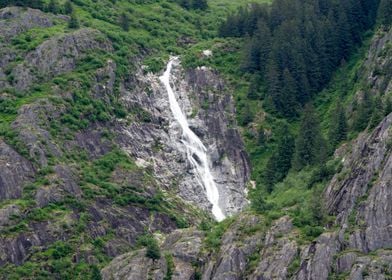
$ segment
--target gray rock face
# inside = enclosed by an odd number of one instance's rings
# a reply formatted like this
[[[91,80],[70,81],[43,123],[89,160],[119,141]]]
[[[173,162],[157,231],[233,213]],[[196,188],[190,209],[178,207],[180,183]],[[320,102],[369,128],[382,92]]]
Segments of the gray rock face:
[[[33,28],[42,27],[49,27],[53,25],[52,18],[48,15],[44,13],[39,10],[27,8],[15,7],[7,7],[0,10],[0,35],[3,39],[8,40],[16,36],[21,33]]]
[[[242,230],[254,227],[259,221],[259,217],[247,216],[241,216],[241,219],[233,223],[222,237],[220,249],[216,255],[207,258],[203,267],[202,279],[243,279],[248,265],[248,258],[258,250],[262,243],[263,237],[261,233],[251,234],[245,237],[241,234]]]
[[[101,275],[103,280],[145,280],[149,279],[158,280],[163,280],[166,274],[167,269],[166,262],[162,259],[155,262],[144,255],[146,254],[145,250],[141,250],[133,253],[129,253],[118,257],[111,263],[111,265],[105,268],[101,271]]]
[[[372,43],[362,70],[363,74],[366,78],[371,90],[374,95],[384,95],[392,90],[392,62],[390,58],[392,54],[391,41],[392,43],[392,28],[388,31],[379,31]],[[378,73],[382,73],[381,75]]]
[[[191,108],[186,108],[188,115],[192,115],[192,111],[199,107],[198,118],[205,124],[206,130],[206,135],[202,135],[202,139],[207,143],[210,148],[210,154],[217,185],[220,192],[222,194],[221,205],[226,205],[225,208],[226,213],[235,213],[245,205],[244,195],[245,185],[249,179],[250,175],[250,168],[248,156],[244,150],[243,143],[238,131],[235,127],[231,127],[235,122],[235,109],[231,94],[225,83],[215,71],[204,67],[190,70],[185,73],[185,80],[188,84],[184,88],[191,97]],[[195,118],[195,127],[199,127],[197,118]],[[178,92],[182,93],[184,92],[181,88]],[[196,100],[192,101],[193,95]]]
[[[34,9],[17,7],[7,7],[0,10],[0,81],[0,87],[3,88],[11,87],[4,72],[7,66],[16,59],[17,55],[16,50],[8,45],[11,39],[22,33],[34,28],[44,28],[53,26],[53,20],[55,17]]]
[[[105,128],[97,125],[94,125],[78,133],[77,132],[73,140],[66,142],[65,147],[68,149],[80,149],[87,152],[90,159],[95,159],[111,151],[112,147],[112,143],[108,140],[103,137],[103,132],[101,131]]]
[[[332,180],[325,193],[326,202],[330,213],[337,215],[337,222],[344,227],[349,226],[348,216],[354,211],[355,219],[355,224],[361,224],[360,228],[356,229],[350,238],[350,246],[358,249],[364,252],[372,251],[392,244],[392,216],[387,213],[392,213],[392,206],[390,202],[392,198],[392,157],[390,145],[392,120],[392,113],[369,135],[362,135],[353,146],[352,152],[344,158],[344,168],[342,173],[346,175],[345,170],[351,170],[343,179],[341,174],[337,174]]]
[[[99,31],[92,29],[84,28],[65,35],[61,37],[51,39],[43,43],[25,57],[25,62],[16,66],[11,73],[15,77],[13,85],[16,89],[22,91],[27,89],[31,86],[33,82],[42,79],[46,80],[60,74],[68,72],[75,69],[77,61],[85,56],[90,51],[111,51],[112,47],[109,41],[105,40]],[[40,78],[37,75],[39,72]]]
[[[12,224],[12,217],[14,216],[18,216],[20,213],[20,209],[17,205],[11,204],[10,205],[6,205],[6,206],[0,209],[0,227],[7,226]]]
[[[270,279],[287,279],[288,273],[288,268],[298,253],[298,246],[295,241],[289,239],[290,234],[292,233],[293,227],[290,219],[285,216],[275,222],[275,223],[267,233],[266,236],[264,246],[260,253],[260,261],[256,269],[249,277],[249,279],[257,280],[261,279],[265,280]]]
[[[177,230],[167,235],[161,246],[161,252],[173,256],[173,268],[172,279],[184,280],[189,279],[195,279],[196,275],[202,279],[220,279],[224,280],[231,279],[235,280],[246,279],[287,279],[287,267],[297,255],[297,244],[289,239],[293,232],[291,221],[288,217],[284,217],[275,222],[273,226],[266,234],[258,231],[251,231],[261,222],[259,218],[251,215],[240,215],[241,218],[231,224],[221,239],[221,247],[214,253],[209,253],[203,245],[204,233],[193,229]],[[106,267],[102,271],[103,279],[147,279],[152,272],[156,280],[167,273],[167,265],[163,257],[154,264],[144,257],[145,251],[141,250],[132,253],[128,253],[116,258]],[[249,257],[259,253],[259,262],[253,271],[249,271]]]
[[[0,200],[6,199],[17,198],[21,197],[23,185],[33,180],[35,173],[35,169],[31,163],[26,159],[20,155],[12,148],[0,139]]]
[[[80,199],[81,195],[81,191],[80,187],[75,180],[76,176],[70,169],[69,167],[65,166],[57,165],[54,169],[55,174],[51,178],[49,185],[40,187],[36,192],[35,197],[36,202],[39,207],[43,207],[51,203],[59,202],[63,200],[66,195],[70,195]]]
[[[54,156],[58,157],[62,154],[60,149],[53,140],[49,132],[48,133],[49,120],[59,118],[64,108],[62,107],[55,106],[47,100],[43,99],[31,104],[25,105],[20,108],[18,112],[18,116],[12,124],[12,127],[18,134],[19,139],[23,142],[29,151],[30,157],[36,161],[41,166],[46,166],[48,162],[48,156]]]
[[[301,265],[299,270],[296,275],[295,279],[301,280],[322,279],[327,279],[331,271],[331,267],[330,266],[333,260],[335,254],[340,251],[341,247],[336,233],[324,233],[313,243],[301,251]]]
[[[392,272],[392,256],[390,251],[381,250],[371,256],[363,256],[359,254],[354,252],[350,252],[343,255],[338,258],[336,262],[335,273],[334,275],[338,277],[339,276],[346,275],[345,279],[354,280],[358,280],[369,279],[367,280],[379,279],[381,280],[388,279],[388,275]]]
[[[167,93],[160,82],[157,75],[147,74],[140,71],[137,75],[123,85],[123,99],[131,111],[136,112],[136,118],[141,119],[144,123],[129,121],[127,125],[125,121],[119,123],[118,130],[120,135],[116,140],[122,148],[145,165],[151,167],[161,184],[168,189],[177,188],[178,195],[188,201],[192,202],[209,211],[211,206],[202,187],[197,180],[197,175],[186,158],[185,148],[181,142],[182,130],[175,121],[170,110]],[[249,163],[240,137],[237,131],[229,126],[233,123],[234,109],[230,95],[226,91],[223,80],[213,71],[203,68],[192,71],[185,71],[177,63],[173,69],[173,87],[183,111],[187,116],[191,127],[199,136],[206,147],[210,156],[210,166],[220,193],[220,205],[226,215],[236,213],[246,205],[245,192],[245,185],[249,177]],[[201,109],[201,104],[211,104],[208,109]]]
[[[159,260],[153,261],[145,256],[146,252],[144,248],[135,252],[122,255],[116,258],[106,267],[101,272],[103,280],[118,280],[122,279],[133,280],[145,280],[150,279],[163,280],[167,273],[168,265],[164,255]],[[197,262],[201,247],[203,234],[199,231],[187,229],[189,230],[179,230],[175,231],[168,236],[161,246],[165,253],[171,255],[173,259],[174,265],[171,279],[175,280],[190,279],[194,276],[195,270],[192,263]]]

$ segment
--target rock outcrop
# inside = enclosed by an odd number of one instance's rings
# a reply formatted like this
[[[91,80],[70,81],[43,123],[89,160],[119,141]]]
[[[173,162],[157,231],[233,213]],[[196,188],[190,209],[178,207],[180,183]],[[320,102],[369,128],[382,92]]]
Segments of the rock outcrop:
[[[103,37],[103,36],[98,30],[84,28],[65,35],[58,38],[54,38],[44,42],[33,51],[26,55],[24,63],[19,64],[13,69],[12,74],[15,78],[12,84],[12,86],[21,91],[28,89],[33,83],[43,79],[43,81],[47,80],[56,76],[70,71],[76,68],[76,62],[86,56],[88,52],[97,51],[105,51],[110,52],[112,49],[111,43]]]
[[[233,126],[235,113],[231,96],[222,79],[212,70],[204,68],[186,71],[176,63],[173,70],[173,87],[178,98],[182,110],[187,116],[192,130],[196,133],[207,148],[210,159],[210,166],[220,193],[220,204],[224,212],[228,215],[238,212],[246,205],[246,184],[250,175],[249,161],[246,154],[238,131]],[[119,136],[116,140],[122,148],[134,157],[143,161],[146,166],[150,166],[154,170],[155,176],[168,189],[175,190],[182,198],[208,210],[212,207],[206,197],[205,192],[197,179],[197,175],[186,158],[186,152],[181,141],[182,132],[180,126],[175,122],[169,107],[167,93],[160,83],[157,75],[143,73],[141,69],[132,80],[126,81],[123,86],[123,98],[130,110],[135,112],[136,118],[145,122],[119,123]]]
[[[346,275],[346,279],[386,279],[392,273],[391,258],[392,238],[391,203],[392,195],[391,140],[392,114],[389,114],[371,134],[363,133],[353,143],[352,149],[344,156],[344,167],[331,181],[324,193],[326,207],[330,213],[336,215],[335,227],[322,234],[310,244],[299,244],[297,231],[293,226],[290,218],[285,216],[275,221],[269,229],[259,216],[240,214],[220,238],[219,248],[192,249],[193,258],[174,259],[174,266],[180,269],[176,275],[183,275],[183,279],[192,279],[196,273],[202,279],[261,279],[265,280],[270,279],[325,280]],[[162,257],[156,264],[145,258],[145,252],[139,251],[115,259],[102,272],[105,279],[148,279],[148,275],[154,275],[153,279],[163,279],[167,272],[167,265]],[[189,229],[185,232],[178,231],[167,237],[160,249],[165,252],[173,252],[179,245],[169,240],[183,240],[177,236],[187,235],[185,240],[195,240],[198,245],[201,234],[196,230],[193,237],[189,237]],[[141,265],[142,262],[150,263],[147,270]],[[196,258],[197,265],[189,271]],[[115,273],[120,270],[122,274]],[[128,272],[122,268],[128,268]]]
[[[21,33],[33,28],[42,27],[49,27],[53,26],[53,18],[39,10],[29,8],[25,9],[17,7],[7,7],[0,10],[0,37],[4,38],[7,41]]]
[[[23,185],[33,180],[35,173],[35,169],[33,165],[25,158],[18,154],[15,150],[0,139],[0,200],[15,198],[21,197]]]

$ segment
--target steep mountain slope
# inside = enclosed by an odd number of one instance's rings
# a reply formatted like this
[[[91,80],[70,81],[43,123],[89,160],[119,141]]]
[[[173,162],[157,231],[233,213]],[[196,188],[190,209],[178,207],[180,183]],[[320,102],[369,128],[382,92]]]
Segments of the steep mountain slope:
[[[70,29],[66,27],[69,17],[45,13],[29,8],[9,7],[1,10],[0,20],[3,52],[1,67],[3,89],[1,93],[1,168],[0,172],[1,222],[0,262],[3,267],[1,274],[13,279],[30,275],[35,278],[44,277],[76,278],[93,277],[99,267],[111,258],[131,249],[141,235],[157,231],[168,233],[177,228],[197,224],[202,220],[210,221],[210,204],[181,143],[181,130],[174,120],[169,108],[167,94],[157,75],[146,72],[142,56],[130,58],[126,63],[119,64],[117,46],[101,31],[91,28]],[[205,68],[185,70],[178,63],[173,71],[174,82],[182,108],[190,120],[192,128],[199,136],[208,150],[211,168],[220,192],[220,204],[226,216],[235,213],[246,205],[245,185],[250,175],[249,163],[239,134],[236,129],[233,102],[223,79],[215,71]],[[120,69],[125,65],[130,65],[125,75]]]
[[[311,242],[305,239],[303,233],[294,225],[290,214],[271,221],[269,217],[245,212],[225,222],[206,235],[203,231],[186,229],[176,231],[168,235],[161,245],[161,250],[167,254],[154,262],[145,257],[145,250],[125,254],[114,259],[111,264],[102,270],[103,279],[148,279],[148,274],[154,279],[165,279],[169,274],[172,279],[390,279],[392,272],[392,229],[391,224],[392,173],[391,140],[392,114],[388,114],[376,128],[362,133],[355,139],[335,152],[335,156],[343,165],[340,171],[333,176],[323,193],[322,205],[331,216],[322,234]],[[359,71],[360,81],[370,85],[373,92],[385,97],[390,96],[391,80],[389,58],[391,39],[392,29],[388,32],[376,35],[363,65]],[[382,69],[376,74],[371,65],[376,65]]]
[[[323,279],[390,279],[392,272],[391,188],[392,184],[391,131],[392,115],[378,107],[372,113],[372,123],[351,133],[349,140],[338,148],[324,170],[316,166],[297,172],[293,170],[270,194],[259,192],[259,185],[260,173],[277,142],[276,128],[286,122],[263,110],[261,102],[245,98],[252,79],[248,74],[239,74],[239,59],[243,40],[231,38],[215,39],[219,23],[228,12],[249,1],[214,0],[207,11],[185,10],[175,1],[74,0],[71,5],[73,12],[68,13],[61,0],[58,9],[39,10],[23,7],[5,7],[0,12],[0,279]],[[392,30],[380,30],[375,34],[365,58],[352,57],[344,63],[329,87],[315,98],[315,111],[325,119],[321,129],[330,126],[329,112],[335,103],[342,102],[350,123],[354,123],[368,92],[385,104],[391,99]],[[205,145],[210,169],[219,192],[219,205],[228,219],[216,224],[211,213],[211,204],[189,157],[200,163],[198,156],[187,154],[181,128],[171,112],[167,92],[159,77],[163,73],[170,54],[180,54],[173,67],[170,80],[177,100],[193,131]],[[244,112],[256,113],[256,118],[244,122]],[[289,131],[298,131],[298,122],[289,123]],[[269,142],[265,144],[258,137],[260,130]],[[340,94],[331,92],[338,86]]]

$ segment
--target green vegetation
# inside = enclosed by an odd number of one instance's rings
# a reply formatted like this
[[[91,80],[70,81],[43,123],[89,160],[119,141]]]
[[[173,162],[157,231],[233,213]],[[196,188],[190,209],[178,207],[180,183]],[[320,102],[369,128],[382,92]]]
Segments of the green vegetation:
[[[139,237],[137,243],[141,246],[146,247],[146,257],[153,259],[151,260],[156,260],[160,258],[161,256],[161,254],[159,246],[157,241],[154,236],[149,234],[146,234]]]
[[[321,134],[319,123],[314,107],[309,104],[305,107],[302,119],[300,124],[299,133],[297,137],[295,148],[295,152],[293,160],[293,165],[295,170],[300,170],[305,167],[309,165],[314,166],[320,164],[325,161],[326,155],[326,145],[324,140]]]
[[[165,276],[163,280],[171,280],[174,272],[175,268],[173,257],[171,254],[167,253],[165,254],[165,258],[167,266],[167,271]]]
[[[215,251],[219,249],[221,243],[221,239],[223,235],[225,232],[234,221],[235,220],[234,216],[226,219],[222,222],[211,228],[207,231],[207,235],[204,241],[205,243],[206,248],[209,250]]]
[[[11,127],[21,106],[48,99],[59,111],[60,118],[49,122],[47,129],[59,145],[66,145],[75,140],[77,134],[97,124],[111,124],[116,117],[130,122],[152,122],[152,116],[143,108],[135,106],[128,112],[120,102],[120,79],[127,79],[134,69],[135,59],[142,59],[147,71],[160,72],[170,54],[181,54],[184,67],[209,66],[218,70],[225,78],[232,89],[237,109],[237,118],[252,164],[252,176],[258,187],[250,193],[252,211],[263,215],[263,222],[254,228],[243,229],[243,234],[264,230],[267,224],[284,215],[289,215],[298,229],[300,242],[309,242],[321,234],[330,218],[321,207],[320,195],[326,184],[341,168],[340,162],[328,158],[336,147],[368,128],[374,128],[383,117],[392,111],[392,100],[373,97],[358,79],[364,51],[368,45],[371,33],[365,33],[374,23],[375,1],[361,1],[367,5],[360,26],[355,26],[356,19],[350,16],[357,7],[355,1],[349,1],[348,7],[342,7],[339,1],[326,1],[325,11],[318,10],[310,1],[279,1],[268,7],[249,3],[267,4],[270,0],[220,0],[132,1],[124,0],[22,1],[0,0],[0,7],[15,5],[34,7],[53,14],[68,14],[68,20],[54,18],[52,27],[31,29],[13,38],[10,44],[17,57],[5,70],[6,81],[12,86],[15,79],[12,70],[23,61],[22,57],[50,38],[58,37],[84,27],[95,28],[101,32],[99,40],[109,40],[113,46],[113,53],[98,51],[87,54],[77,62],[76,69],[44,82],[43,76],[27,92],[17,92],[12,87],[3,89],[4,94],[0,99],[0,137],[27,158],[32,157]],[[54,233],[63,240],[32,249],[30,258],[22,266],[8,265],[0,269],[0,275],[9,275],[9,279],[100,279],[99,271],[110,259],[105,251],[105,244],[115,238],[112,228],[101,221],[99,226],[108,229],[105,234],[94,239],[86,232],[94,221],[89,212],[95,201],[104,200],[120,212],[127,207],[136,207],[147,211],[153,221],[155,215],[163,215],[174,221],[178,228],[184,228],[198,222],[188,220],[187,206],[179,202],[170,190],[150,192],[156,185],[150,169],[137,167],[133,159],[112,143],[110,132],[103,132],[101,137],[111,143],[104,155],[89,157],[83,148],[74,147],[59,157],[48,157],[48,167],[41,168],[33,161],[39,172],[34,182],[24,187],[22,199],[5,201],[20,206],[23,214],[14,218],[13,223],[0,231],[3,236],[11,238],[21,233],[30,234],[32,227],[48,221],[61,231]],[[67,194],[59,201],[40,208],[35,203],[34,194],[39,188],[60,187],[53,168],[57,163],[71,166],[82,191],[80,199]],[[223,235],[237,218],[233,217],[215,225],[202,214],[192,212],[201,220],[199,227],[207,232],[204,249],[215,252],[219,249]],[[117,66],[113,94],[99,99],[91,93],[97,69],[103,69],[109,60],[113,60]],[[158,242],[152,234],[145,234],[138,239],[137,245],[146,247],[146,256],[154,260],[161,258]],[[382,0],[378,11],[380,24],[390,26],[390,1]],[[168,268],[165,279],[171,280],[174,268],[172,255],[164,254]],[[133,177],[133,183],[114,179],[118,171]],[[289,275],[298,269],[299,261],[297,257],[289,267]],[[259,261],[256,254],[250,257],[251,267]],[[208,58],[201,54],[207,48],[214,54]],[[354,99],[354,93],[363,88],[363,96]],[[288,21],[282,21],[280,15],[288,13]],[[310,18],[306,25],[298,14]],[[162,149],[158,140],[153,151]],[[202,108],[207,109],[210,103],[204,103]],[[363,41],[366,47],[357,49]],[[67,97],[59,96],[59,92],[66,93]],[[352,110],[346,110],[350,103]]]
[[[266,109],[288,118],[295,118],[302,106],[311,100],[314,95],[326,86],[333,73],[341,64],[342,60],[348,59],[354,48],[361,43],[363,33],[374,25],[378,4],[377,0],[357,1],[348,1],[344,3],[329,1],[322,2],[311,0],[281,1],[274,1],[271,6],[263,5],[254,5],[249,8],[241,7],[236,14],[230,15],[220,27],[220,37],[248,37],[243,51],[242,70],[253,75],[260,85],[265,85],[267,89],[265,94],[260,96],[265,100]]]

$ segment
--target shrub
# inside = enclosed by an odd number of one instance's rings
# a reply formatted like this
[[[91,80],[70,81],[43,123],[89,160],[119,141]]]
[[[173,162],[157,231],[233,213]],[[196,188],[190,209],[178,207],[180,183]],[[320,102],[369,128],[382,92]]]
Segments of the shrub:
[[[146,247],[146,257],[150,258],[154,260],[159,259],[161,256],[160,249],[157,240],[150,234],[147,234],[140,236],[137,241],[138,244],[142,246]]]

